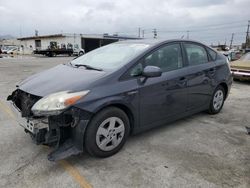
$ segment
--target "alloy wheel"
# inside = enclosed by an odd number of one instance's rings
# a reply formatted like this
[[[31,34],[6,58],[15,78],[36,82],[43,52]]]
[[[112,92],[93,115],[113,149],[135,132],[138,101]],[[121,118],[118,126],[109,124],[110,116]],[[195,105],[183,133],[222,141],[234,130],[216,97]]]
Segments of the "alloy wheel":
[[[120,144],[123,139],[125,131],[125,128],[124,123],[120,118],[116,117],[109,117],[102,122],[98,128],[96,135],[96,143],[99,148],[104,151],[110,151],[117,147]]]
[[[224,94],[222,90],[217,90],[215,94],[214,95],[213,102],[213,106],[215,110],[219,110],[223,104],[224,96]]]

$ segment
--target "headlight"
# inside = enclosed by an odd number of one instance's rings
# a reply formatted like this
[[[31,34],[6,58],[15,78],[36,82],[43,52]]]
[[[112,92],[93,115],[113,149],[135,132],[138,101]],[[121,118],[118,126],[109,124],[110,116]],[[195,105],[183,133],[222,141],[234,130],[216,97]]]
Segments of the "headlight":
[[[35,103],[31,109],[34,114],[39,116],[40,115],[57,115],[63,111],[65,109],[70,106],[74,104],[81,98],[88,94],[89,91],[88,90],[86,91],[71,93],[69,91],[65,91],[51,94],[47,96],[44,97]]]

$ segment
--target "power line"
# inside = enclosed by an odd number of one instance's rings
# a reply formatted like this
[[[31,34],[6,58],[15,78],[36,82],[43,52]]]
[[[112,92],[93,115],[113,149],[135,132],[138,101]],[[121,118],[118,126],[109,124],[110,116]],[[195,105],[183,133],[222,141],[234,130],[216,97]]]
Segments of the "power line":
[[[187,30],[188,27],[189,31],[191,29],[192,31],[192,28],[198,28],[196,29],[202,28],[206,28],[206,29],[210,27],[223,27],[229,25],[231,25],[227,27],[237,26],[235,27],[242,26],[242,23],[247,21],[246,19],[244,20],[240,20],[232,22],[228,22],[224,23],[216,24],[203,25],[197,26],[192,26],[188,25],[190,26],[180,27],[176,27],[179,29],[177,29],[178,31]],[[147,30],[151,31],[152,30],[148,28],[148,29],[144,28],[146,30]],[[162,29],[161,27],[160,30]]]
[[[204,31],[217,30],[221,30],[227,28],[233,29],[234,28],[238,28],[245,27],[245,25],[241,25],[237,26],[233,26],[235,27],[230,26],[226,26],[218,28],[208,28],[200,29],[188,30],[190,32],[197,32]],[[187,32],[187,30],[157,30],[159,31],[157,32],[164,33],[179,32]]]
[[[221,23],[215,24],[204,25],[196,26],[189,26],[192,27],[197,27],[195,28],[204,27],[213,27],[227,25],[239,24],[241,22],[245,22],[248,20],[244,19],[246,20],[240,20],[232,22]]]

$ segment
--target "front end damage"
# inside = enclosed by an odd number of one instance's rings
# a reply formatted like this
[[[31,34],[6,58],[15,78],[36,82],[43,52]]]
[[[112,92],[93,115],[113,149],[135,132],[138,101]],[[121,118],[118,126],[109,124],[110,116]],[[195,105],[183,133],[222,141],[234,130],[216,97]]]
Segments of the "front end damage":
[[[48,160],[53,161],[59,160],[69,156],[78,154],[83,151],[84,132],[91,116],[91,113],[82,110],[75,107],[66,108],[68,109],[57,115],[35,116],[31,109],[36,102],[41,99],[41,97],[29,94],[17,88],[7,99],[10,103],[12,109],[16,116],[18,122],[24,129],[26,133],[30,134],[32,139],[36,144],[40,145],[40,144],[49,146],[55,148],[48,156]]]

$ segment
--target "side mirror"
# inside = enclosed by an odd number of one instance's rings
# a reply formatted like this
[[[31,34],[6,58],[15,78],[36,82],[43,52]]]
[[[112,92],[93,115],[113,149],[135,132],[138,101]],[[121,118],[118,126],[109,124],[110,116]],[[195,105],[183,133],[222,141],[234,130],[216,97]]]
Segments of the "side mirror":
[[[148,77],[160,77],[162,75],[162,71],[159,67],[155,66],[146,66],[143,71],[142,74],[143,76]]]

